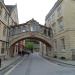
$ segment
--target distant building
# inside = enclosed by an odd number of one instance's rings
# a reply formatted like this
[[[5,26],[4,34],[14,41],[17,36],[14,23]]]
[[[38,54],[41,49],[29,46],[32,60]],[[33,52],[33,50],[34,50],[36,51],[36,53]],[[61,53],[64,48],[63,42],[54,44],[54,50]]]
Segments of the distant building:
[[[7,50],[8,46],[8,41],[7,37],[9,34],[8,35],[9,27],[9,26],[18,24],[18,18],[17,5],[5,5],[4,0],[0,0],[0,57],[2,57],[8,54],[8,50],[7,52],[8,48]]]
[[[58,0],[50,11],[47,15],[45,20],[45,24],[47,27],[51,27],[53,31],[53,35],[54,45],[54,56],[57,56],[58,58],[65,57],[67,59],[75,59],[75,0]]]

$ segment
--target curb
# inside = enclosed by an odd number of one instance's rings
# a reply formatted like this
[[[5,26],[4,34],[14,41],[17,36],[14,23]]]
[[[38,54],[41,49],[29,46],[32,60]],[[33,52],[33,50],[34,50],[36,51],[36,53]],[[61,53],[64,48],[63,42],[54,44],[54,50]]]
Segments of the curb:
[[[21,59],[23,57],[20,57],[16,59],[9,64],[7,65],[1,69],[0,68],[0,72],[1,72],[7,68],[11,65],[12,65]]]
[[[75,65],[73,64],[67,63],[61,60],[60,60],[53,58],[45,56],[43,56],[45,59],[55,61],[53,62],[61,63],[66,65],[73,66],[75,67]]]

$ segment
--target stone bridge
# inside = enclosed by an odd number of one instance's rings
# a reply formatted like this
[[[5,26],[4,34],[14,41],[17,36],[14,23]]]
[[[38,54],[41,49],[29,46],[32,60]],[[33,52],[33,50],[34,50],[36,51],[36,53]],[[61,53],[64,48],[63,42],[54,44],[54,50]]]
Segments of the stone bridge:
[[[52,29],[45,26],[39,24],[39,23],[32,19],[32,20],[29,21],[23,24],[21,24],[9,27],[9,33],[8,37],[9,41],[9,46],[11,46],[19,41],[23,39],[29,38],[36,39],[40,41],[41,41],[47,45],[52,47],[53,46],[52,41],[53,34],[52,33]]]

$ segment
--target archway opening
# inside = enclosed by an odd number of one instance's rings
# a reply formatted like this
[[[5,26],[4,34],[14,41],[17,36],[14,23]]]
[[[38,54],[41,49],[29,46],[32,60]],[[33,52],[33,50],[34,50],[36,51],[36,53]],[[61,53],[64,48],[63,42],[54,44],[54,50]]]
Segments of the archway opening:
[[[48,55],[48,51],[51,51],[52,49],[52,45],[48,43],[48,42],[43,39],[36,37],[25,37],[27,38],[23,38],[14,42],[10,47],[10,54],[9,52],[10,56],[14,56],[20,53],[22,56],[22,52],[27,50],[31,52],[32,53],[36,51],[39,52],[41,52],[42,56],[45,52],[46,55]],[[26,43],[29,42],[33,43],[33,48],[29,50],[30,49],[26,48]],[[37,49],[36,47],[37,45]]]

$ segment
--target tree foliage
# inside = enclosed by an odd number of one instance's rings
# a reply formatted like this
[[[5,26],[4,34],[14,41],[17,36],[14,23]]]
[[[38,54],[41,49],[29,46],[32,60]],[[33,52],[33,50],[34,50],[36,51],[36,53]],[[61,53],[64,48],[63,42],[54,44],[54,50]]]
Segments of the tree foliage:
[[[26,48],[29,49],[33,49],[33,46],[34,48],[33,42],[27,42],[26,44]]]

